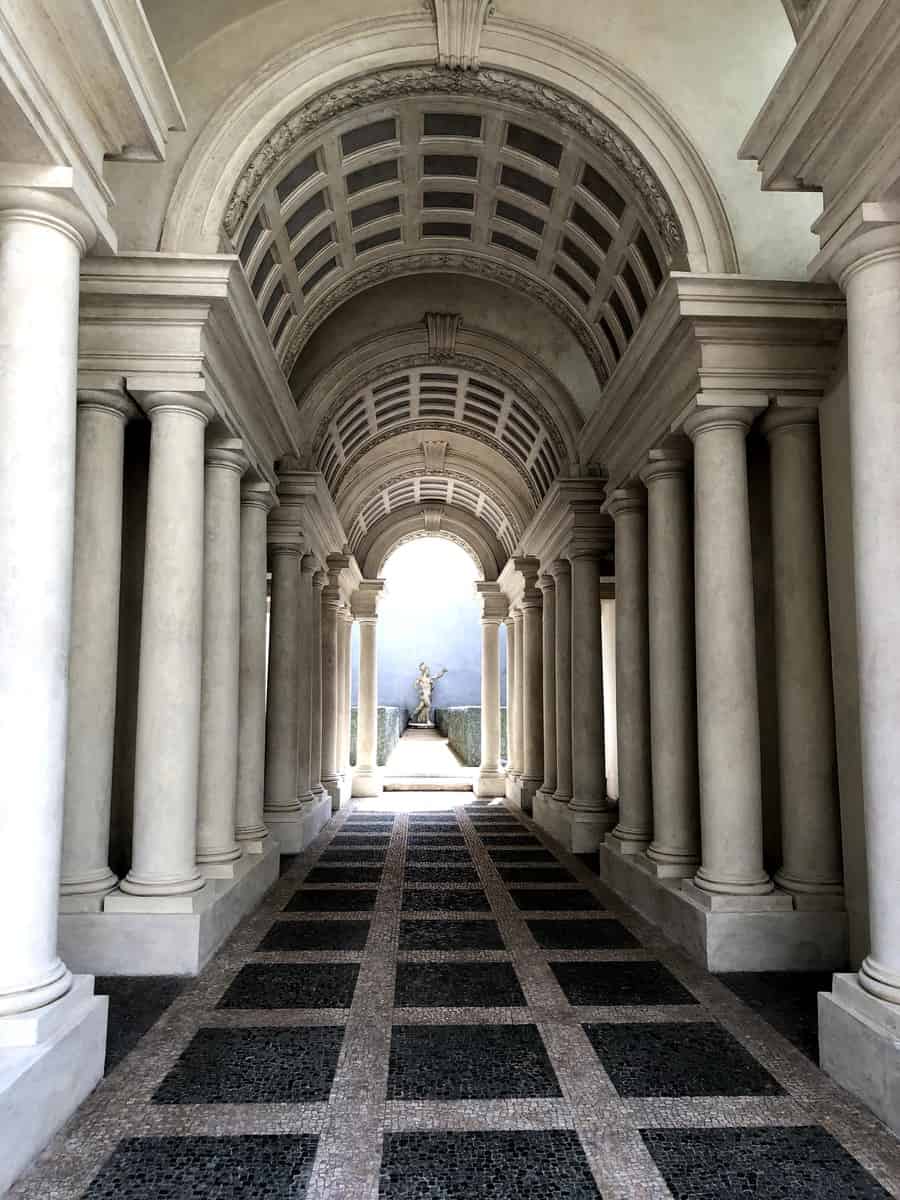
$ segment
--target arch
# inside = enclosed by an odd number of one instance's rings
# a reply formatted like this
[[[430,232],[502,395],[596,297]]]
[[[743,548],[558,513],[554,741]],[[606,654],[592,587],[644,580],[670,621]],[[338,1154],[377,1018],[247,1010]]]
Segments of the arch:
[[[423,509],[401,509],[387,516],[370,530],[361,543],[356,557],[365,578],[378,578],[380,570],[390,553],[405,539],[429,535],[444,535],[462,545],[478,565],[484,581],[496,580],[507,557],[489,529],[476,517],[462,510],[447,506],[441,510],[438,521]]]
[[[225,101],[192,148],[172,194],[160,244],[164,251],[217,252],[221,246],[221,233],[232,198],[246,167],[273,132],[300,107],[358,78],[361,62],[368,75],[402,66],[432,66],[435,56],[434,26],[430,15],[422,13],[385,20],[366,20],[348,24],[333,32],[301,42],[274,58]],[[735,245],[721,199],[700,156],[664,105],[639,79],[607,57],[580,42],[536,25],[495,17],[484,34],[481,56],[482,68],[519,73],[533,81],[537,94],[542,84],[568,97],[570,104],[585,109],[620,134],[646,164],[670,204],[683,232],[686,259],[691,270],[732,272],[738,269]],[[277,146],[268,146],[266,154],[277,154]]]

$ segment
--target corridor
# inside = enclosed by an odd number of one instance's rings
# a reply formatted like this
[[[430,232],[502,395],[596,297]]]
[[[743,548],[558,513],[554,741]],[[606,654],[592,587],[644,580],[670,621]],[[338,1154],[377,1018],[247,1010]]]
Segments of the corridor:
[[[211,1200],[477,1200],[589,1200],[737,1200],[763,1196],[786,1200],[866,1200],[900,1194],[900,1147],[883,1126],[759,1016],[607,892],[580,860],[558,849],[518,812],[462,794],[408,795],[351,806],[330,822],[196,980],[191,980],[135,1049],[114,1069],[10,1194],[20,1200],[177,1200],[189,1196]]]

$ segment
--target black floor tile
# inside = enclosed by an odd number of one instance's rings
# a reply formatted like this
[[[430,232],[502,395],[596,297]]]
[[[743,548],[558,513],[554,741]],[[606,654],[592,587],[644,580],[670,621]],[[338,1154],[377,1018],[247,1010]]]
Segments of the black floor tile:
[[[569,920],[531,920],[527,922],[529,929],[540,946],[547,949],[571,950],[588,949],[624,949],[639,948],[640,942],[618,921],[613,919],[593,920],[579,920],[574,918]]]
[[[379,1195],[382,1200],[476,1200],[479,1196],[497,1200],[600,1200],[598,1191],[576,1132],[567,1130],[542,1131],[403,1133],[386,1134],[384,1138]]]
[[[414,833],[410,833],[408,840],[410,847],[416,846],[447,847],[460,847],[465,845],[464,837],[461,833],[453,834],[427,835]]]
[[[480,834],[486,834],[490,835],[509,832],[514,833],[527,832],[520,823],[513,821],[489,820],[480,820],[476,818],[473,822],[475,830]]]
[[[402,962],[397,964],[394,1005],[398,1007],[520,1007],[526,1005],[525,997],[512,964],[507,962],[438,963]]]
[[[817,996],[820,991],[830,992],[832,983],[832,973],[816,972],[723,973],[717,977],[742,1000],[812,1060],[818,1063],[818,1025]]]
[[[441,823],[451,823],[456,824],[458,819],[453,811],[437,812],[424,814],[409,814],[409,822],[411,827],[426,825],[436,822]]]
[[[369,922],[365,920],[342,921],[338,920],[314,921],[279,920],[275,922],[257,947],[257,951],[311,951],[326,950],[349,951],[362,950],[365,946],[369,931]]]
[[[740,1044],[729,1032],[716,1023],[622,1024],[587,1024],[586,1033],[619,1094],[625,1096],[680,1097],[691,1096],[767,1096],[784,1094],[781,1086]]]
[[[328,864],[314,867],[305,878],[304,883],[313,884],[379,882],[383,871],[382,866],[336,866]]]
[[[510,894],[519,909],[529,911],[570,911],[599,910],[603,908],[602,903],[591,893],[585,889],[547,889],[543,890],[522,888],[510,888]]]
[[[109,996],[109,1007],[105,1070],[107,1074],[131,1051],[179,995],[187,981],[182,977],[98,977],[95,981],[95,993]]]
[[[661,963],[651,962],[565,962],[550,963],[551,968],[570,1003],[577,1006],[638,1006],[696,1004],[696,999]]]
[[[392,1031],[388,1085],[388,1100],[443,1100],[560,1097],[561,1091],[538,1029],[535,1025],[395,1026]],[[435,1190],[432,1195],[438,1200],[441,1191]]]
[[[456,821],[451,822],[433,822],[421,823],[411,826],[410,832],[413,836],[418,835],[439,834],[450,835],[454,834],[461,835],[460,827]]]
[[[235,1200],[253,1197],[259,1200],[304,1200],[319,1137],[309,1135],[226,1136],[187,1136],[129,1138],[120,1141],[84,1194],[84,1200],[178,1200],[189,1197],[201,1197],[205,1200]]]
[[[386,854],[386,848],[365,848],[339,847],[324,850],[318,861],[323,865],[328,865],[334,862],[371,862],[384,865]]]
[[[342,830],[344,834],[349,833],[355,834],[360,833],[381,835],[386,836],[390,831],[391,827],[385,823],[363,822],[345,822]]]
[[[504,950],[504,943],[498,926],[493,920],[477,920],[473,921],[407,920],[400,923],[399,950],[425,950],[454,951],[478,949],[483,950]]]
[[[281,854],[279,862],[279,877],[283,876],[301,859],[302,855],[298,853],[296,854]]]
[[[373,849],[379,848],[384,850],[388,847],[390,839],[386,837],[362,834],[336,834],[330,843],[330,847],[358,846]]]
[[[528,865],[514,864],[516,865],[497,864],[497,869],[502,879],[507,882],[530,883],[565,882],[576,882],[575,877],[567,870],[560,866],[545,866],[541,864]]]
[[[471,855],[469,850],[464,847],[433,847],[417,844],[409,847],[407,852],[408,862],[415,863],[426,861],[437,861],[445,863],[471,863]]]
[[[554,864],[558,862],[555,855],[537,844],[532,848],[488,848],[488,854],[494,863],[505,863],[512,864],[528,862],[544,862]]]
[[[376,890],[362,889],[306,890],[300,889],[294,895],[282,911],[310,911],[314,912],[345,911],[373,911],[377,894]]]
[[[404,878],[405,882],[428,883],[477,883],[480,879],[474,866],[469,866],[454,864],[447,865],[420,863],[407,863],[404,869]]]
[[[360,967],[355,963],[255,963],[246,965],[240,970],[216,1007],[223,1009],[350,1008]]]
[[[318,1026],[299,1028],[201,1028],[153,1095],[154,1103],[178,1104],[265,1103],[302,1103],[326,1101],[330,1093],[344,1033],[342,1026]]]
[[[542,847],[542,844],[537,837],[527,832],[518,832],[510,830],[501,834],[480,832],[480,837],[485,846],[501,846],[506,845],[517,848],[527,846]]]
[[[480,889],[457,890],[447,889],[405,889],[403,893],[402,908],[409,911],[490,912],[490,905],[486,894]]]
[[[774,1200],[884,1200],[890,1194],[820,1126],[642,1130],[642,1139],[677,1200],[742,1200],[758,1197]]]

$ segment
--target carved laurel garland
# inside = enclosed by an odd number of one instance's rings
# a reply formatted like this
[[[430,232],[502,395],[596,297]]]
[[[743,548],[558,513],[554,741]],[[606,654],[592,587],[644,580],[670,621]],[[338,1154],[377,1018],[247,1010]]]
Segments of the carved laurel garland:
[[[353,396],[385,378],[387,374],[431,366],[439,366],[487,376],[521,399],[540,419],[549,435],[560,463],[564,463],[571,457],[553,418],[538,398],[513,375],[502,368],[473,356],[459,353],[440,360],[429,354],[410,355],[391,362],[389,372],[383,365],[367,372],[353,381],[352,385],[345,389],[320,422],[313,443],[313,457],[318,463],[323,443],[333,420]]]
[[[445,469],[439,473],[422,468],[412,468],[392,476],[385,482],[367,492],[358,506],[361,512],[376,494],[388,491],[392,486],[418,478],[446,478],[466,484],[480,491],[492,501],[501,513],[511,532],[518,538],[522,531],[521,524],[505,505],[494,490],[472,475],[453,469]],[[401,511],[395,508],[392,512]]]
[[[632,143],[606,119],[569,94],[551,86],[502,69],[486,68],[476,71],[452,72],[432,64],[377,72],[352,80],[318,95],[283,121],[262,144],[245,168],[233,192],[223,222],[226,233],[232,238],[262,182],[294,146],[319,126],[360,107],[405,96],[432,94],[483,98],[490,101],[514,103],[540,113],[582,135],[621,171],[641,198],[672,258],[684,251],[685,239],[678,217],[653,170]]]

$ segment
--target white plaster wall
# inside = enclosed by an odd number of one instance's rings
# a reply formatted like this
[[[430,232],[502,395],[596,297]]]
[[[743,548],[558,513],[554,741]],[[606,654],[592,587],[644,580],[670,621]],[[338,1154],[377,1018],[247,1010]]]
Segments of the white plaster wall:
[[[793,37],[780,0],[682,0],[629,0],[628,4],[599,4],[594,0],[500,0],[497,16],[546,26],[567,37],[578,39],[632,71],[656,94],[699,151],[719,188],[732,224],[742,271],[759,276],[801,277],[816,248],[808,229],[820,208],[819,197],[796,194],[761,195],[754,164],[737,162],[737,149],[793,47]],[[193,141],[219,105],[242,82],[291,45],[355,20],[426,12],[428,5],[418,0],[287,0],[271,5],[252,0],[145,0],[145,7],[188,118],[188,133],[173,135],[165,165],[108,164],[108,178],[120,202],[114,218],[123,249],[155,249],[172,187]],[[365,69],[364,45],[359,46],[359,67]]]
[[[847,447],[849,440],[849,400],[845,351],[842,365],[820,408],[820,421],[832,664],[835,699],[836,729],[846,904],[848,909],[851,964],[857,967],[869,949],[867,884],[859,726],[859,664],[856,633],[856,609],[853,564],[853,537],[851,521],[852,485]]]

